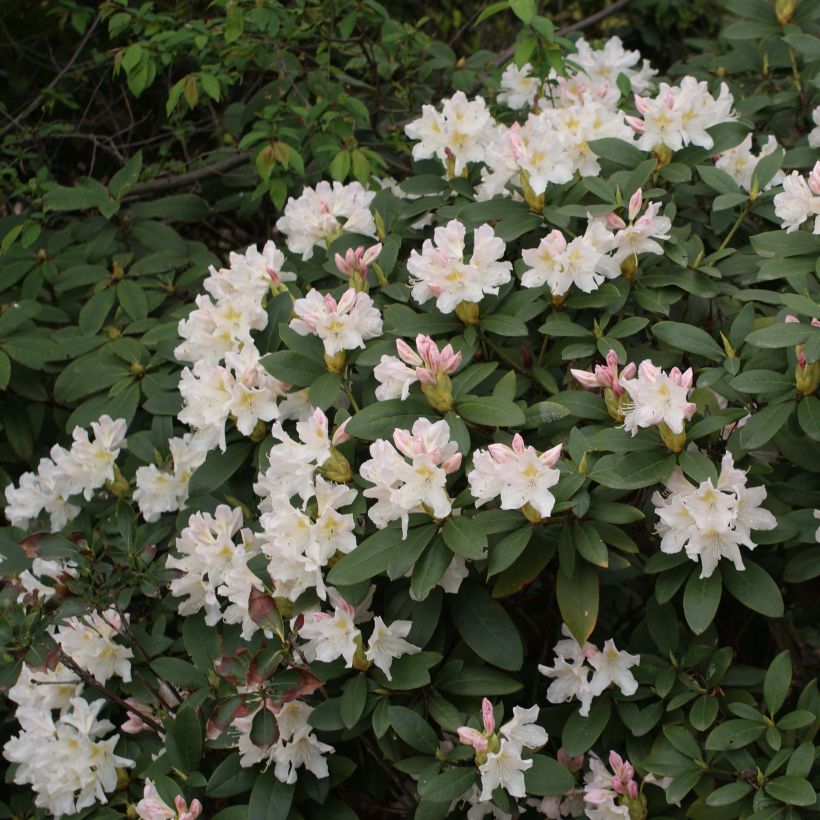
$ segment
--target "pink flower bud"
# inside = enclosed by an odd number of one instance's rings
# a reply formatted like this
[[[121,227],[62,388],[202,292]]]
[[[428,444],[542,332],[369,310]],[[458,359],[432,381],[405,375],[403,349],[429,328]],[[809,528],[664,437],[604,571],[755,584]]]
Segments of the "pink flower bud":
[[[424,385],[432,386],[436,386],[436,377],[433,371],[422,367],[417,367],[415,370],[416,375],[420,383]]]
[[[462,459],[462,453],[456,453],[444,461],[441,466],[445,473],[446,474],[450,474],[458,470],[461,465]]]
[[[629,379],[634,377],[637,371],[637,366],[634,362],[626,365],[622,370],[620,376],[620,380]]]
[[[511,448],[499,443],[491,443],[487,448],[491,456],[495,462],[500,464],[507,463],[515,459],[515,455]]]
[[[642,197],[642,189],[639,187],[631,197],[629,201],[628,212],[630,222],[633,222],[641,210],[643,202]]]
[[[362,258],[362,263],[365,269],[376,260],[379,256],[383,247],[382,243],[378,243],[365,251]]]
[[[417,448],[413,438],[408,431],[400,429],[395,429],[393,435],[393,440],[396,447],[401,453],[408,457],[412,458],[418,454]]]
[[[517,456],[521,456],[524,452],[526,448],[522,436],[517,432],[512,439],[512,450]]]
[[[800,323],[800,322],[799,318],[793,315],[789,314],[785,317],[785,323]]]
[[[544,452],[539,456],[539,460],[547,466],[552,467],[557,463],[560,457],[563,445],[559,444],[554,447]]]
[[[423,365],[423,359],[402,339],[397,339],[396,344],[397,352],[400,359],[407,364],[415,367]]]
[[[571,375],[586,389],[594,390],[600,387],[597,377],[593,374],[582,370],[571,368],[570,371]]]
[[[491,702],[485,697],[482,701],[482,716],[485,732],[490,733],[494,732],[495,726],[495,719]]]
[[[630,780],[627,785],[627,794],[631,800],[637,800],[639,791],[637,782],[634,780]]]
[[[458,728],[457,732],[459,739],[463,744],[471,746],[477,751],[485,751],[488,747],[488,741],[478,730],[464,726]]]
[[[335,264],[340,273],[346,276],[352,275],[353,271],[353,267],[350,261],[344,258],[338,253],[336,253],[334,259]],[[351,254],[350,250],[348,250],[348,256]]]
[[[820,160],[814,166],[808,177],[808,185],[813,194],[820,195]]]
[[[634,98],[635,105],[638,111],[642,114],[647,114],[651,109],[651,100],[647,98],[642,97],[636,94]]]
[[[639,133],[643,133],[645,130],[645,121],[637,117],[631,116],[625,116],[624,118],[626,122],[635,132]]]
[[[349,418],[342,422],[334,433],[331,440],[332,446],[337,446],[347,441],[351,438],[346,432],[346,428],[351,419]]]
[[[620,230],[625,228],[626,224],[622,218],[613,212],[608,213],[605,218],[608,227],[614,230]]]
[[[338,303],[337,312],[341,314],[349,312],[355,305],[359,295],[353,288],[349,288],[341,297]]]

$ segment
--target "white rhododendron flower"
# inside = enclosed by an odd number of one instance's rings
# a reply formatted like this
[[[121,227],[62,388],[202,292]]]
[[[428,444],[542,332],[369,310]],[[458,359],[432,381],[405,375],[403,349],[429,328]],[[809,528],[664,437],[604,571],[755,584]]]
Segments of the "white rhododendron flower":
[[[434,423],[422,417],[413,424],[412,431],[398,429],[394,431],[393,444],[383,439],[376,440],[370,447],[371,459],[361,464],[359,474],[374,486],[363,491],[364,497],[376,499],[376,503],[369,508],[368,516],[381,530],[394,520],[401,520],[403,538],[406,538],[410,512],[425,512],[438,519],[446,518],[451,513],[452,503],[446,489],[446,476],[460,468],[462,456],[457,450],[458,444],[449,440],[450,430],[445,419]]]
[[[300,254],[304,261],[312,258],[315,246],[327,248],[333,241],[344,233],[353,233],[376,237],[376,225],[369,207],[377,192],[368,190],[357,181],[344,185],[336,180],[332,183],[322,180],[314,188],[306,187],[298,198],[289,197],[282,216],[275,225],[286,236],[288,249],[295,254]]]
[[[718,98],[710,95],[706,81],[699,81],[691,76],[685,76],[676,87],[661,81],[656,98],[652,98],[635,95],[635,104],[642,117],[626,117],[627,121],[639,135],[637,145],[643,150],[651,151],[657,146],[665,145],[674,152],[690,144],[710,150],[715,143],[706,129],[720,123],[733,121],[737,116],[731,111],[734,101],[726,83],[721,83]]]
[[[332,356],[342,351],[365,347],[364,341],[382,335],[382,322],[381,315],[368,294],[349,288],[338,301],[330,294],[322,294],[315,289],[310,291],[305,298],[297,299],[293,307],[296,318],[291,320],[290,327],[302,336],[315,335],[323,341],[326,355]]]
[[[633,92],[642,93],[651,87],[652,78],[657,72],[646,59],[642,60],[639,50],[625,50],[621,39],[615,35],[606,41],[601,49],[596,50],[582,37],[575,42],[576,53],[568,55],[568,63],[572,66],[576,67],[592,81],[596,83],[603,83],[616,88],[619,74],[624,74],[630,82]]]
[[[685,421],[691,419],[697,409],[696,405],[687,399],[693,383],[693,373],[691,367],[684,372],[675,367],[667,374],[657,367],[649,360],[644,360],[638,367],[637,375],[631,378],[621,374],[620,383],[629,395],[630,401],[624,407],[624,428],[634,436],[639,429],[664,424],[675,434],[683,433]]]
[[[471,492],[476,499],[476,507],[500,496],[502,509],[509,510],[521,509],[527,505],[533,508],[542,519],[549,517],[556,499],[549,490],[558,482],[560,474],[554,467],[560,457],[563,445],[558,445],[540,454],[531,446],[526,446],[520,434],[516,434],[513,438],[511,447],[498,443],[490,444],[487,450],[476,450],[473,455],[473,468],[467,476]]]
[[[813,234],[820,234],[820,160],[814,166],[807,178],[796,171],[791,172],[783,181],[783,190],[774,197],[775,214],[781,221],[788,234],[795,231],[806,221],[814,217]]]
[[[50,515],[51,532],[57,532],[79,514],[80,508],[68,500],[81,494],[86,500],[91,500],[96,490],[115,478],[114,465],[121,451],[126,445],[125,435],[127,424],[124,419],[113,419],[106,414],[90,425],[95,438],[90,439],[88,431],[78,426],[72,432],[73,443],[68,450],[58,445],[52,446],[50,457],[41,459],[36,473],[23,473],[16,488],[12,483],[5,489],[7,504],[4,513],[13,526],[24,528],[44,511]]]
[[[8,691],[8,698],[21,707],[44,712],[56,709],[62,710],[67,708],[72,698],[79,696],[83,689],[83,685],[78,677],[60,662],[52,669],[45,668],[41,669],[32,668],[23,662],[17,681]]]
[[[477,754],[475,760],[481,776],[480,802],[490,800],[494,789],[501,787],[514,797],[524,797],[526,793],[524,774],[533,764],[531,759],[524,760],[521,755],[524,749],[536,750],[549,740],[546,731],[535,723],[540,711],[538,705],[526,709],[514,706],[513,717],[496,732],[496,723],[491,702],[485,697],[482,702],[482,715],[483,731],[467,726],[458,727],[458,736],[461,743],[472,746]]]
[[[307,720],[314,708],[298,700],[292,700],[273,708],[277,726],[277,740],[269,747],[258,746],[250,737],[255,713],[234,719],[232,726],[237,734],[237,746],[240,756],[240,762],[243,767],[250,767],[261,763],[265,765],[274,763],[274,775],[280,782],[292,784],[297,781],[297,769],[304,768],[319,778],[326,778],[329,774],[326,755],[336,751],[333,747],[318,740]]]
[[[462,91],[458,91],[450,98],[442,100],[442,108],[440,112],[431,105],[422,105],[422,116],[405,126],[405,134],[417,143],[413,148],[413,158],[418,159],[427,159],[437,156],[447,167],[450,176],[458,176],[465,170],[468,163],[484,161],[485,149],[494,136],[495,124],[483,98],[479,96],[470,101]]]
[[[502,90],[497,96],[497,102],[505,104],[509,109],[517,110],[533,105],[534,100],[538,93],[542,82],[536,77],[532,77],[532,65],[526,62],[520,69],[513,63],[509,63],[504,70],[500,79],[500,86]]]
[[[504,241],[494,235],[493,228],[485,223],[473,232],[473,250],[469,262],[464,259],[466,230],[463,224],[456,220],[452,220],[444,227],[435,228],[433,241],[425,240],[420,254],[413,249],[407,264],[412,284],[412,296],[420,305],[435,297],[437,309],[443,313],[452,313],[461,302],[479,303],[484,295],[497,294],[499,287],[510,281],[512,266],[510,262],[501,261],[506,247]]]
[[[716,167],[724,171],[735,180],[740,187],[747,192],[751,191],[755,168],[760,159],[774,152],[778,147],[777,139],[770,135],[760,149],[759,153],[756,157],[752,150],[752,135],[750,132],[738,146],[727,150],[717,157],[715,163]],[[771,179],[761,190],[765,191],[782,183],[785,177],[784,171],[778,170]]]
[[[160,796],[154,784],[150,779],[146,779],[143,791],[143,797],[136,805],[137,816],[142,820],[194,820],[202,814],[202,805],[199,800],[194,799],[189,806],[182,795],[178,794],[175,798],[173,807],[167,805]]]
[[[808,135],[808,141],[809,147],[814,148],[820,147],[820,104],[812,110],[812,120],[814,124],[814,127]]]
[[[29,784],[35,794],[35,804],[55,816],[72,815],[98,803],[107,803],[107,794],[115,790],[118,780],[116,768],[132,768],[136,762],[113,753],[120,735],[102,737],[115,728],[111,721],[99,719],[99,713],[107,703],[103,698],[90,703],[79,697],[73,697],[55,720],[50,711],[39,708],[19,707],[16,714],[22,731],[5,743],[3,754],[7,761],[18,765],[12,781],[20,785]]]
[[[567,626],[563,624],[562,633],[565,637],[557,643],[553,650],[554,656],[553,666],[539,665],[539,672],[552,680],[547,692],[548,702],[556,704],[577,700],[581,703],[580,714],[585,717],[589,715],[592,700],[614,684],[626,696],[634,695],[638,687],[637,681],[629,670],[640,663],[640,657],[617,649],[612,639],[607,640],[602,651],[587,641],[582,647],[572,635]]]
[[[416,349],[411,348],[402,338],[396,341],[398,358],[384,354],[372,373],[380,385],[376,390],[376,397],[380,400],[399,398],[405,400],[408,396],[411,385],[418,382],[430,388],[437,386],[442,377],[454,373],[460,366],[463,354],[454,351],[452,345],[448,344],[440,349],[430,337],[419,333],[416,338]]]
[[[117,676],[127,682],[131,680],[131,660],[134,652],[129,648],[116,643],[114,639],[124,630],[123,620],[117,611],[112,608],[104,612],[95,611],[82,617],[72,617],[65,620],[57,627],[52,629],[52,637],[62,650],[78,666],[90,674],[99,682],[104,684],[111,676]]]
[[[735,468],[731,453],[727,452],[722,459],[720,473],[715,485],[710,478],[695,486],[688,481],[678,466],[666,482],[667,495],[656,492],[652,498],[659,521],[657,528],[663,552],[673,554],[684,550],[691,560],[701,562],[701,578],[711,577],[721,558],[728,558],[739,571],[744,569],[740,546],[754,549],[756,545],[751,537],[751,530],[770,530],[775,528],[777,523],[773,514],[760,506],[767,494],[764,486],[747,487],[746,472]]]
[[[413,625],[410,621],[401,620],[394,621],[387,627],[380,616],[375,616],[373,631],[368,641],[368,647],[364,656],[383,672],[388,680],[392,680],[391,669],[392,661],[404,655],[411,655],[420,652],[421,648],[405,640]]]

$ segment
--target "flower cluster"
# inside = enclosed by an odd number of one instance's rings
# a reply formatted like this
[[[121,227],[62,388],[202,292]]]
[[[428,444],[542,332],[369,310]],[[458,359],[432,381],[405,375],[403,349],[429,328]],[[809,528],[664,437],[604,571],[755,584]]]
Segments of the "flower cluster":
[[[307,661],[331,662],[341,657],[348,668],[366,669],[372,664],[381,670],[388,680],[392,680],[391,668],[393,660],[405,655],[417,654],[421,649],[406,640],[412,626],[411,621],[395,620],[388,627],[380,616],[375,616],[368,610],[375,589],[371,588],[369,594],[357,608],[345,601],[335,590],[329,590],[330,603],[334,606],[333,614],[317,610],[306,612],[298,629],[299,637],[307,642],[301,648]],[[365,651],[359,624],[373,620],[373,628]]]
[[[590,770],[585,777],[583,800],[585,804],[585,816],[591,820],[627,820],[634,816],[645,816],[646,805],[635,777],[634,767],[614,751],[610,751],[608,762],[611,772],[594,753],[590,755],[589,766]]]
[[[639,134],[637,145],[644,150],[652,150],[659,146],[665,146],[672,151],[677,151],[690,144],[710,150],[715,144],[707,129],[720,123],[733,121],[737,117],[732,111],[734,100],[726,84],[722,82],[717,99],[709,93],[707,82],[686,75],[676,87],[661,81],[656,98],[652,98],[635,95],[635,104],[642,117],[626,117],[627,122]]]
[[[538,705],[526,709],[517,706],[513,708],[513,719],[500,727],[499,732],[495,731],[495,718],[491,702],[485,697],[482,702],[482,715],[483,731],[464,725],[458,729],[459,741],[475,749],[475,760],[481,776],[481,790],[478,801],[490,801],[495,788],[504,788],[510,796],[522,798],[526,795],[524,772],[533,766],[532,760],[523,760],[522,755],[524,748],[534,750],[543,746],[548,740],[547,732],[535,722],[540,711]]]
[[[752,134],[748,134],[740,144],[716,157],[715,166],[726,172],[744,190],[748,192],[752,190],[755,169],[760,159],[773,153],[779,147],[776,138],[770,135],[757,156],[752,153]],[[783,183],[785,175],[782,171],[777,171],[763,188],[764,191]]]
[[[720,473],[715,484],[710,477],[696,486],[687,480],[680,468],[676,468],[666,483],[667,495],[656,492],[652,498],[659,521],[657,528],[663,552],[673,554],[684,550],[691,560],[701,562],[701,578],[711,577],[721,558],[729,558],[738,570],[744,569],[740,545],[754,550],[755,544],[751,537],[751,530],[769,530],[775,528],[776,520],[772,513],[760,506],[767,496],[765,487],[747,487],[746,473],[736,468],[731,453],[727,452],[722,459]]]
[[[23,663],[17,682],[9,691],[9,698],[17,705],[16,716],[22,731],[7,741],[2,752],[7,761],[18,765],[13,780],[18,784],[29,784],[35,793],[35,804],[55,816],[72,815],[98,802],[107,803],[106,794],[115,790],[118,779],[116,768],[134,767],[134,761],[115,754],[114,750],[120,735],[105,737],[114,727],[113,723],[98,717],[106,702],[103,698],[90,703],[81,697],[82,683],[59,662],[53,669],[32,669]]]
[[[298,198],[289,197],[282,216],[275,225],[287,238],[287,248],[295,254],[300,254],[304,261],[312,258],[315,245],[326,248],[343,233],[353,233],[376,237],[376,225],[369,207],[376,194],[355,181],[346,185],[339,182],[320,181],[315,188],[306,187]]]
[[[795,231],[806,221],[814,217],[813,234],[820,234],[820,161],[818,161],[806,178],[797,171],[791,172],[783,181],[783,191],[775,195],[774,199],[775,213],[788,233]]]
[[[563,624],[562,633],[565,637],[555,645],[553,666],[539,665],[539,672],[552,680],[547,690],[547,698],[550,703],[558,704],[577,699],[581,703],[580,714],[585,717],[589,715],[592,700],[603,693],[610,685],[615,684],[624,696],[632,696],[637,690],[638,684],[633,675],[629,670],[640,663],[640,656],[617,650],[613,640],[607,640],[601,650],[587,641],[581,646],[572,635],[567,626]]]
[[[459,469],[462,457],[455,442],[451,442],[449,426],[445,420],[434,422],[421,418],[414,423],[411,431],[396,429],[393,435],[393,444],[383,439],[376,440],[370,447],[370,459],[360,465],[360,476],[375,486],[364,490],[363,496],[377,500],[368,510],[368,516],[380,530],[392,521],[401,520],[402,536],[406,539],[410,513],[426,513],[436,519],[444,519],[451,513],[452,503],[446,488],[447,475]]]
[[[415,350],[400,338],[396,342],[398,357],[382,355],[379,363],[374,369],[374,376],[379,383],[376,394],[378,400],[396,399],[407,400],[411,386],[416,383],[420,383],[421,389],[433,407],[444,412],[452,408],[452,384],[448,376],[458,370],[462,360],[462,354],[454,351],[452,345],[448,344],[440,349],[431,337],[419,333],[416,338],[416,346]]]
[[[321,294],[315,289],[310,291],[305,298],[297,299],[293,307],[296,318],[291,320],[290,327],[302,336],[314,335],[322,340],[326,356],[331,357],[344,351],[364,347],[364,341],[382,335],[382,320],[378,309],[374,307],[372,299],[365,293],[349,288],[338,301],[330,294]]]
[[[103,612],[95,611],[82,617],[71,617],[62,622],[58,627],[52,629],[52,636],[63,652],[78,666],[93,676],[99,683],[103,684],[114,675],[127,682],[131,680],[131,667],[130,660],[133,656],[133,650],[115,643],[114,638],[122,632],[125,624],[121,615],[113,608]]]
[[[95,491],[106,483],[115,479],[115,462],[125,443],[126,421],[122,419],[113,420],[106,414],[91,424],[93,440],[89,438],[88,430],[76,426],[72,432],[73,441],[69,450],[54,444],[49,457],[41,459],[36,473],[24,473],[20,478],[18,488],[11,485],[6,489],[7,505],[4,513],[13,526],[24,528],[44,511],[49,513],[51,532],[59,531],[79,514],[81,508],[69,502],[73,497],[82,494],[86,501],[91,500]]]
[[[194,799],[189,806],[181,794],[176,795],[173,808],[163,801],[151,779],[146,779],[144,786],[143,797],[136,805],[136,812],[140,820],[194,820],[202,814],[202,805],[199,800]]]
[[[412,296],[420,305],[435,297],[437,309],[444,314],[451,313],[464,303],[474,305],[480,302],[484,295],[497,294],[500,287],[510,281],[512,266],[510,262],[502,261],[506,246],[487,223],[474,230],[472,254],[469,261],[465,261],[465,226],[457,220],[452,220],[445,226],[436,228],[433,240],[425,240],[421,253],[413,250],[407,263],[407,268],[412,278]],[[472,323],[476,323],[477,318],[473,317]]]
[[[251,730],[256,713],[236,718],[231,726],[236,733],[241,765],[246,768],[261,763],[267,764],[274,763],[274,776],[283,783],[295,783],[297,778],[296,769],[303,767],[318,778],[328,778],[328,765],[324,755],[334,752],[334,747],[318,741],[308,720],[313,708],[297,699],[280,705],[264,705],[259,708],[268,709],[276,716],[277,740],[269,746],[260,746],[251,740]]]
[[[486,450],[476,450],[473,455],[473,468],[467,476],[471,492],[478,506],[500,496],[500,509],[509,510],[521,509],[531,520],[539,521],[549,516],[556,501],[550,490],[559,480],[559,471],[554,468],[559,459],[563,445],[559,444],[540,454],[531,446],[526,446],[520,434],[514,434],[511,447],[498,443],[490,444]]]
[[[178,575],[170,584],[171,593],[176,597],[185,598],[178,606],[179,614],[187,616],[204,609],[206,623],[212,627],[222,619],[229,623],[242,622],[244,638],[249,639],[257,628],[247,611],[251,590],[263,588],[261,582],[248,567],[248,561],[259,553],[256,538],[250,530],[242,528],[243,518],[241,510],[219,505],[213,513],[193,513],[176,541],[176,548],[180,558],[170,555],[165,562],[168,569],[177,571]],[[224,611],[218,596],[228,599],[231,605]],[[236,544],[233,537],[240,533],[240,543]]]

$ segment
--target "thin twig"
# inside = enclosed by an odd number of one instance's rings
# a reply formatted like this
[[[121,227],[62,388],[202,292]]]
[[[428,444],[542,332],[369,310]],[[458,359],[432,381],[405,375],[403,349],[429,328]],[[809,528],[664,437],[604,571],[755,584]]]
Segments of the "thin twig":
[[[630,4],[633,0],[615,0],[617,1],[601,10],[577,22],[556,31],[556,36],[562,36],[591,27],[602,21],[621,10]],[[499,53],[495,61],[496,66],[504,63],[514,55],[517,46],[512,46]]]
[[[78,45],[74,53],[68,62],[57,74],[52,80],[26,107],[21,113],[11,118],[13,123],[19,128],[21,121],[38,108],[48,92],[55,87],[67,72],[71,70],[77,60],[99,24],[101,17],[97,15],[87,31]]]
[[[234,155],[186,173],[161,177],[134,185],[129,192],[129,197],[155,193],[187,186],[206,178],[228,171],[242,164],[250,158],[251,151],[243,151]]]

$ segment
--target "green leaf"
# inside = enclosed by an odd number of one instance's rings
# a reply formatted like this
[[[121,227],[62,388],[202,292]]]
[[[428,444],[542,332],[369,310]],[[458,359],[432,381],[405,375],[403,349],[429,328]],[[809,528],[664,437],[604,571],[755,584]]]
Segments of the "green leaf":
[[[451,768],[438,774],[428,780],[419,782],[418,791],[423,800],[427,802],[440,803],[444,802],[449,803],[466,793],[476,781],[477,773],[474,766],[463,766]]]
[[[689,713],[689,718],[690,722],[695,729],[702,732],[709,728],[717,717],[719,706],[717,698],[704,694],[699,697],[693,704]]]
[[[270,770],[258,774],[251,793],[248,810],[248,820],[272,820],[272,818],[286,818],[290,811],[296,786],[292,784],[281,783]]]
[[[421,417],[436,419],[435,411],[425,402],[413,399],[403,401],[396,399],[376,402],[365,407],[353,416],[345,429],[348,434],[359,439],[372,440],[379,438],[391,440],[395,429],[403,429],[410,430],[414,422]]]
[[[478,697],[509,694],[519,691],[523,685],[520,681],[496,669],[466,664],[461,670],[454,675],[448,677],[445,682],[440,684],[441,689],[455,695],[462,696]]]
[[[514,563],[528,545],[533,534],[533,526],[523,526],[515,530],[501,540],[490,549],[487,573],[488,578],[500,573]]]
[[[785,152],[782,147],[777,147],[774,151],[761,157],[756,164],[753,174],[753,180],[757,180],[757,186],[758,190],[762,190],[772,179],[783,163]]]
[[[618,489],[636,489],[654,485],[664,481],[670,475],[676,463],[676,459],[666,451],[653,451],[606,455],[596,461],[589,476],[591,480],[603,486]]]
[[[646,158],[646,153],[637,148],[630,142],[616,138],[603,138],[589,141],[588,145],[596,155],[628,168],[634,168]]]
[[[688,625],[696,635],[702,634],[712,622],[716,613],[720,601],[722,589],[721,574],[715,570],[711,576],[702,579],[698,577],[698,573],[696,569],[690,575],[685,587],[683,603],[684,613]]]
[[[798,404],[798,422],[805,433],[811,438],[816,441],[820,441],[820,400],[814,396],[804,396]]]
[[[436,586],[443,576],[453,559],[453,554],[444,542],[443,538],[437,536],[425,549],[421,556],[415,563],[411,578],[411,589],[414,597],[418,600],[424,600]]]
[[[728,562],[722,562],[721,569],[724,584],[728,592],[747,607],[768,617],[775,618],[783,617],[784,611],[784,605],[781,593],[776,583],[768,573],[752,560],[744,557],[745,570],[739,571]]]
[[[116,289],[118,301],[126,313],[132,320],[137,321],[146,318],[148,314],[148,302],[144,291],[135,281],[125,279],[119,282]]]
[[[359,544],[356,549],[341,558],[328,573],[328,582],[338,586],[347,586],[365,581],[389,569],[400,562],[405,563],[407,554],[413,556],[410,566],[415,561],[436,533],[436,524],[427,524],[409,530],[406,540],[402,540],[400,529],[393,527],[378,531]]]
[[[214,450],[209,453],[204,462],[192,475],[189,484],[189,493],[191,497],[213,493],[224,485],[228,480],[247,460],[253,445],[249,443],[237,443],[229,446],[224,453],[218,450]]]
[[[363,714],[367,698],[368,689],[366,675],[358,674],[347,682],[344,686],[340,706],[340,714],[344,726],[349,729],[353,728]]]
[[[738,184],[730,175],[721,169],[711,165],[707,166],[696,166],[697,171],[704,183],[714,191],[721,194],[728,193],[743,193]]]
[[[185,649],[192,661],[199,670],[207,672],[213,667],[213,663],[221,654],[218,632],[207,625],[201,613],[197,613],[183,618],[183,640]]]
[[[277,739],[278,727],[276,718],[272,712],[267,708],[261,708],[253,717],[249,738],[255,746],[268,748],[273,745]]]
[[[117,293],[115,288],[105,288],[92,296],[81,309],[79,316],[79,327],[84,335],[94,335],[100,330],[116,299]]]
[[[467,421],[482,425],[493,427],[512,427],[524,425],[526,419],[524,413],[514,402],[499,397],[467,395],[458,401],[456,407],[458,413]]]
[[[413,710],[402,706],[391,706],[388,712],[390,723],[398,736],[411,747],[427,754],[434,755],[438,747],[438,739],[436,733],[423,717]]]
[[[807,323],[784,323],[776,322],[767,327],[751,332],[746,338],[747,343],[757,347],[766,348],[784,348],[807,342],[812,333],[813,327]]]
[[[499,335],[507,337],[523,337],[528,336],[529,332],[525,322],[515,317],[497,314],[482,317],[480,323],[483,330]]]
[[[765,675],[763,687],[764,699],[770,714],[773,718],[783,705],[789,690],[792,678],[792,665],[789,650],[784,650],[773,659]]]
[[[594,701],[588,717],[581,716],[579,711],[572,712],[564,725],[561,736],[562,744],[569,756],[576,756],[582,754],[589,750],[605,729],[610,719],[611,713],[611,702],[607,699],[602,698]]]
[[[203,741],[201,724],[194,708],[187,704],[183,704],[177,711],[176,716],[167,733],[165,746],[167,755],[172,766],[185,773],[189,773],[197,770],[201,758]]]
[[[260,362],[273,376],[289,384],[299,387],[309,386],[327,372],[324,362],[299,352],[286,350],[267,354],[261,358]]]
[[[744,427],[738,431],[741,446],[746,450],[752,450],[760,448],[770,440],[786,423],[795,410],[795,404],[792,400],[778,404],[769,406],[758,412],[753,414]]]
[[[783,775],[770,780],[765,786],[765,790],[768,795],[787,804],[795,806],[814,806],[817,798],[816,792],[809,781],[789,775]]]
[[[555,760],[544,755],[536,754],[531,759],[533,765],[524,773],[527,795],[545,796],[562,795],[573,787],[574,779],[568,769]]]
[[[572,532],[574,544],[580,555],[590,563],[604,568],[608,567],[608,551],[599,534],[591,524],[584,522],[575,522],[572,527]]]
[[[723,193],[714,198],[711,205],[712,211],[718,211],[727,210],[749,201],[748,195],[744,193]]]
[[[309,401],[312,406],[327,410],[335,401],[339,395],[341,387],[341,380],[339,375],[334,373],[327,373],[318,377],[311,385],[309,391]]]
[[[752,787],[750,783],[740,781],[722,786],[710,793],[706,799],[706,804],[710,806],[722,806],[732,804],[743,798],[752,791]]]
[[[11,374],[11,362],[8,356],[4,352],[0,351],[0,390],[5,390],[9,382]]]
[[[585,562],[577,561],[572,576],[567,576],[562,569],[556,576],[556,595],[559,608],[564,621],[578,642],[583,644],[591,634],[597,621],[599,605],[599,580],[597,570]]]
[[[502,669],[518,672],[523,663],[523,647],[519,633],[514,623],[503,607],[491,597],[489,592],[482,585],[469,581],[464,581],[458,595],[450,598],[449,604],[455,626],[465,643],[482,659]]]
[[[238,753],[233,753],[219,764],[209,779],[206,789],[206,793],[209,797],[218,798],[232,797],[249,791],[254,784],[259,773],[255,768],[242,768]]]
[[[705,747],[707,751],[722,751],[740,749],[752,743],[765,732],[766,728],[765,724],[743,719],[733,719],[725,722],[714,729],[707,737]]]
[[[123,167],[114,174],[109,183],[108,187],[112,195],[118,199],[125,195],[138,180],[142,169],[143,160],[141,151],[137,151],[134,155]]]
[[[509,7],[513,12],[525,25],[529,25],[530,22],[535,15],[537,11],[535,0],[510,0]]]
[[[731,387],[739,392],[755,394],[775,392],[783,392],[794,389],[795,385],[794,377],[768,370],[748,370],[733,378],[730,382]]]
[[[707,332],[694,325],[669,321],[663,321],[655,324],[652,329],[655,336],[670,346],[677,349],[716,360],[725,358],[725,352]]]
[[[442,530],[443,540],[452,552],[469,559],[480,560],[486,555],[487,541],[487,535],[479,521],[462,516],[453,516],[447,520]]]

